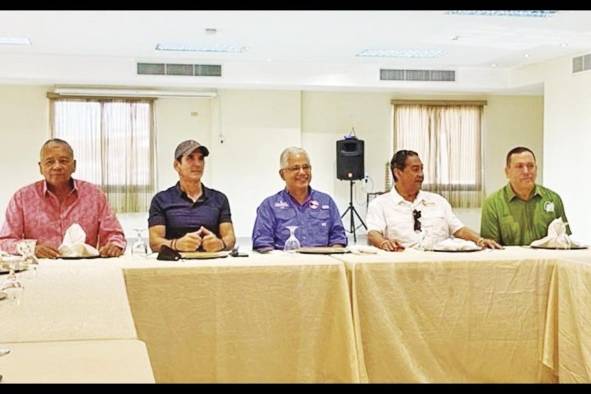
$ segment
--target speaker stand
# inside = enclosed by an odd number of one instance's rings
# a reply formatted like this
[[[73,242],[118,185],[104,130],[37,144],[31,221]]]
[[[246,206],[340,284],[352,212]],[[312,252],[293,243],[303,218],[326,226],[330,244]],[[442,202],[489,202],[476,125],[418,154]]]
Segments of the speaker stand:
[[[367,230],[367,227],[358,213],[353,204],[353,185],[354,181],[350,179],[350,201],[348,207],[342,215],[341,219],[349,213],[350,215],[350,227],[349,232],[353,234],[354,239],[354,243],[356,243],[356,236],[355,215],[357,217],[365,229]]]

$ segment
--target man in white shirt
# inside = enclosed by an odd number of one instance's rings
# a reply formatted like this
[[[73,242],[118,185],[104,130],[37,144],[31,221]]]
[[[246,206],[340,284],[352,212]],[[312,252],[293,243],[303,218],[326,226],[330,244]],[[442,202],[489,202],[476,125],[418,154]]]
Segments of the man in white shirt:
[[[453,214],[450,204],[441,196],[437,194],[420,190],[424,179],[423,170],[423,165],[417,153],[409,150],[399,150],[393,157],[390,164],[395,183],[391,191],[376,198],[369,205],[366,218],[366,222],[368,229],[368,242],[372,245],[387,251],[398,251],[408,247],[425,246],[428,242],[431,246],[452,236],[475,242],[480,247],[497,248],[502,247],[493,240],[482,238],[476,233],[463,225],[461,221]]]

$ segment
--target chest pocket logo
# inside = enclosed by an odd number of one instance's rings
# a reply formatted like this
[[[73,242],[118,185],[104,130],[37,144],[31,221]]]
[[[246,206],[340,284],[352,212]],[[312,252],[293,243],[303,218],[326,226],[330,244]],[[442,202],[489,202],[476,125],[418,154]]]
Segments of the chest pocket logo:
[[[544,211],[548,213],[553,213],[555,212],[555,208],[554,203],[550,201],[546,201],[544,204]]]

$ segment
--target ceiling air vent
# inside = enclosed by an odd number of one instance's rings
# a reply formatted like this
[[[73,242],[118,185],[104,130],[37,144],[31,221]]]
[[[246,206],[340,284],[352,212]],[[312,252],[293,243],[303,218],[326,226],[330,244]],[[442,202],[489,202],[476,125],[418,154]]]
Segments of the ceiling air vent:
[[[194,75],[193,72],[193,65],[191,64],[166,64],[166,75],[192,76]]]
[[[455,81],[455,71],[451,70],[414,70],[392,69],[380,69],[380,80],[399,81]]]
[[[586,54],[588,55],[583,55],[572,59],[572,72],[575,73],[588,70],[591,69],[591,54]]]
[[[138,63],[137,66],[137,74],[144,75],[165,75],[165,64],[161,63],[162,64],[152,63]]]
[[[188,64],[177,64],[155,63],[137,63],[137,75],[166,75],[189,76],[210,76],[221,77],[221,65],[210,65]]]

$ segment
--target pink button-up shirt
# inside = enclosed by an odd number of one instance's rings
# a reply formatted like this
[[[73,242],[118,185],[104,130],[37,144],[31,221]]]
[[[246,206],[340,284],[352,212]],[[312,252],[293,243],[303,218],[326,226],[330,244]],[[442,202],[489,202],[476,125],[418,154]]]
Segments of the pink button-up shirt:
[[[57,249],[62,243],[66,231],[73,223],[78,223],[86,233],[86,243],[98,248],[110,242],[125,250],[126,242],[121,225],[109,205],[105,194],[96,186],[88,182],[77,180],[73,180],[74,187],[61,204],[58,199],[47,187],[45,179],[19,189],[12,197],[7,208],[5,221],[0,232],[0,249],[10,253],[16,253],[16,243],[21,239],[36,239],[39,244],[46,244]]]

